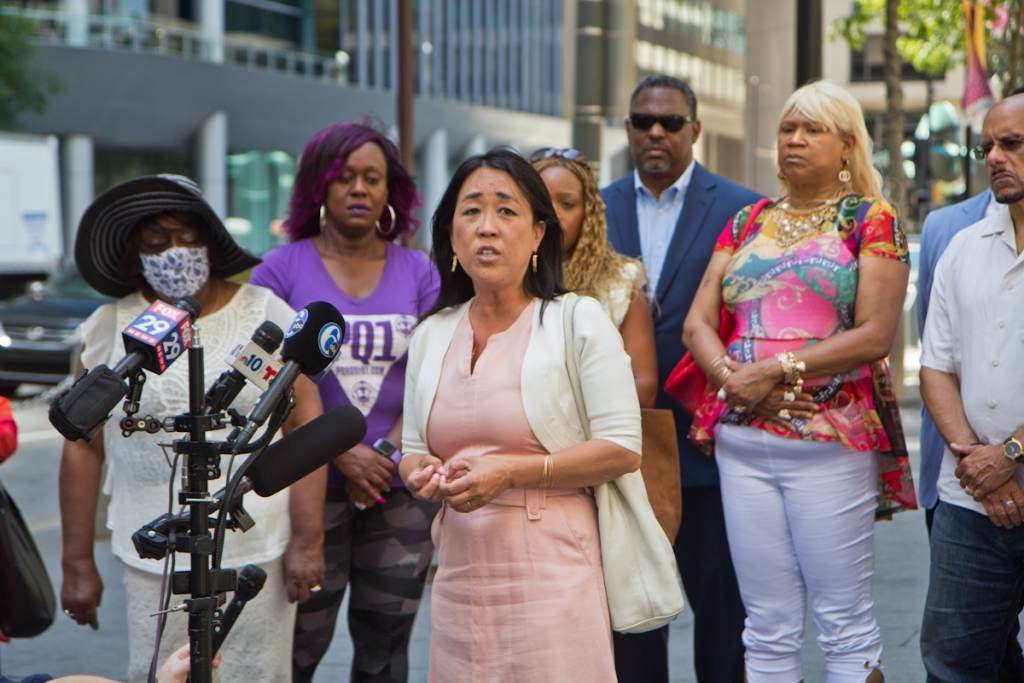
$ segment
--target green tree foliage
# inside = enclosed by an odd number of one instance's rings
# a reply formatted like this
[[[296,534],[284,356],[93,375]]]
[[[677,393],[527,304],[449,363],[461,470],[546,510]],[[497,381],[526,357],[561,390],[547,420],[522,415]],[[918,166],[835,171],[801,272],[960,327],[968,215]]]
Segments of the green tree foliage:
[[[45,109],[48,94],[55,92],[58,86],[56,76],[50,72],[43,73],[30,62],[35,51],[32,42],[36,29],[32,22],[10,14],[0,14],[0,129],[14,129],[18,115],[25,111],[41,112]]]
[[[920,72],[935,77],[940,77],[949,69],[964,62],[966,57],[964,13],[962,0],[894,0],[901,31],[896,43],[901,58]],[[1004,28],[986,31],[986,52],[988,73],[996,78],[1004,94],[1023,84],[1021,71],[1024,67],[1024,37],[1021,32],[1024,22],[1024,0],[991,0],[984,6],[988,22],[993,22],[1005,13],[1008,19]],[[833,36],[843,38],[856,50],[864,45],[866,26],[882,24],[887,0],[861,0],[854,3],[850,15],[837,21],[832,27]]]
[[[945,71],[963,58],[964,48],[964,25],[962,0],[895,0],[896,14],[902,30],[896,42],[900,56],[920,72],[934,76],[941,76]],[[888,0],[862,0],[854,3],[850,15],[837,21],[832,28],[835,33],[845,39],[855,49],[862,49],[865,39],[865,30],[869,25],[883,23]]]

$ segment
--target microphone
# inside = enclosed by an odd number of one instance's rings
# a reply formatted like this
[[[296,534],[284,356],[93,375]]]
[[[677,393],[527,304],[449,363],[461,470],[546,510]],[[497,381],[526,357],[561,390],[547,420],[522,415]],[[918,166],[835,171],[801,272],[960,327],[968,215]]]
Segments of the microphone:
[[[193,297],[182,297],[173,306],[158,299],[121,332],[126,355],[112,370],[121,377],[129,376],[141,368],[160,375],[192,345],[192,322],[199,314],[200,306]]]
[[[237,579],[237,586],[233,598],[224,611],[221,622],[221,629],[214,634],[211,652],[215,655],[218,651],[240,614],[246,603],[254,598],[263,589],[267,576],[266,572],[257,565],[249,564],[242,568]]]
[[[342,405],[327,412],[268,446],[256,459],[249,468],[246,474],[253,492],[262,497],[269,497],[304,477],[361,442],[366,433],[367,426],[364,415],[352,405]]]
[[[133,376],[142,368],[158,374],[163,372],[192,345],[192,322],[199,314],[199,303],[191,297],[184,297],[172,305],[158,300],[152,304],[125,329],[122,334],[127,354],[112,369],[104,364],[96,366],[77,380],[71,389],[55,398],[49,409],[49,421],[68,440],[88,439],[95,429],[106,420],[117,403],[127,395],[129,388],[124,379]]]
[[[205,398],[206,409],[208,414],[218,413],[227,408],[235,399],[244,387],[247,379],[263,391],[267,390],[269,383],[279,372],[281,368],[274,358],[274,353],[281,344],[284,334],[280,327],[270,321],[264,321],[253,334],[249,342],[245,344],[239,344],[231,351],[228,361],[232,369],[224,372],[209,389]]]
[[[333,305],[322,301],[312,303],[299,311],[286,333],[281,355],[285,362],[282,368],[249,414],[245,425],[235,442],[236,453],[246,446],[256,432],[266,421],[301,373],[313,376],[326,369],[337,356],[344,333],[344,319]]]

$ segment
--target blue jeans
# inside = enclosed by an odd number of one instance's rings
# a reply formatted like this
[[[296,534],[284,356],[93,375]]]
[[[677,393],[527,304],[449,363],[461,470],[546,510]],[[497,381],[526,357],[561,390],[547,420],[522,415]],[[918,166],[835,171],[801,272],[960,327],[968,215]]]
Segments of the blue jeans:
[[[1018,611],[1024,591],[1024,526],[1009,530],[998,528],[985,515],[940,501],[936,509],[932,528],[930,580],[921,637],[921,651],[929,683],[994,683],[1000,679],[1000,668],[1007,653],[1007,639],[1018,618]]]

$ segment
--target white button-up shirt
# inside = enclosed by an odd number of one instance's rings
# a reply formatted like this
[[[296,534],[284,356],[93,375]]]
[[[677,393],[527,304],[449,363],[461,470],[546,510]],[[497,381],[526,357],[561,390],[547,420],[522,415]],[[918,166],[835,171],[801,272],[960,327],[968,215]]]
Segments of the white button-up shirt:
[[[649,296],[653,301],[666,257],[667,251],[683,208],[686,193],[693,174],[694,162],[693,160],[677,180],[656,199],[643,183],[638,172],[634,170],[634,183],[636,194],[636,206],[638,230],[641,248],[641,255],[649,281]]]
[[[959,379],[961,399],[969,424],[982,443],[999,444],[1024,424],[1024,300],[1024,254],[1017,254],[1014,226],[1007,206],[999,205],[987,217],[956,235],[937,264],[924,337],[921,365],[954,375]],[[964,492],[954,474],[958,459],[947,447],[944,452],[938,487],[940,500],[985,514],[983,507]],[[1017,467],[1017,480],[1024,485],[1024,468]]]

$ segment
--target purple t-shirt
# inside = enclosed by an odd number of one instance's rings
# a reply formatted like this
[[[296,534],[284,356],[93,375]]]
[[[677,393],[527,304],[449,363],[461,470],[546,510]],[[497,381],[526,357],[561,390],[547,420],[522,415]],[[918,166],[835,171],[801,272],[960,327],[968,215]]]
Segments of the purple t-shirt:
[[[267,287],[297,310],[314,301],[328,301],[341,312],[345,320],[345,332],[338,357],[318,386],[325,411],[343,404],[355,405],[366,417],[368,429],[363,443],[369,444],[387,435],[402,413],[407,352],[413,329],[420,316],[432,307],[438,294],[439,280],[433,265],[424,253],[387,243],[386,262],[380,282],[374,292],[362,299],[354,299],[341,290],[327,270],[311,238],[272,249],[252,272],[251,284]],[[344,476],[332,465],[329,471],[329,486],[343,486]],[[396,474],[393,485],[403,485]]]

